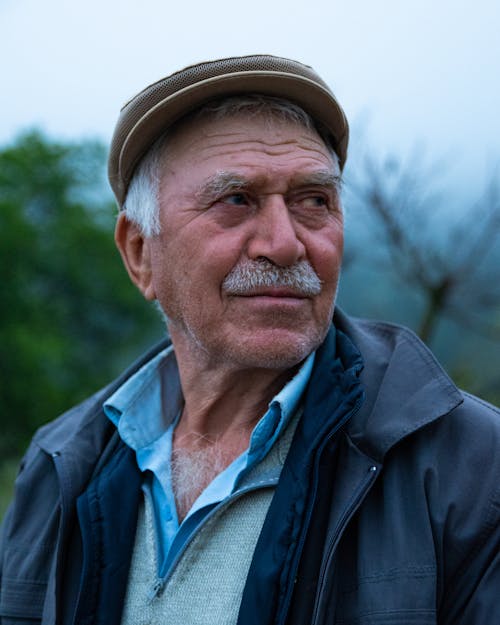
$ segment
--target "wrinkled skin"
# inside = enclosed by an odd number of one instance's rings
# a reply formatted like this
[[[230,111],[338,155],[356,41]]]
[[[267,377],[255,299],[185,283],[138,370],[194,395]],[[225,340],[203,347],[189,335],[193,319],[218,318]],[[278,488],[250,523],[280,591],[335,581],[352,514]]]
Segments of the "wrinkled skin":
[[[212,368],[222,363],[236,370],[257,368],[288,369],[300,362],[322,342],[331,321],[343,249],[343,218],[337,187],[329,181],[338,178],[338,168],[325,144],[316,132],[291,122],[237,116],[222,120],[197,120],[177,129],[168,145],[168,155],[162,171],[160,190],[160,234],[144,240],[132,229],[129,238],[135,237],[134,258],[128,265],[129,272],[147,299],[157,299],[169,318],[169,329],[178,357]],[[289,267],[305,258],[323,283],[320,294],[305,296],[286,288],[264,288],[245,296],[228,293],[223,288],[224,279],[238,263],[266,258],[278,267]]]

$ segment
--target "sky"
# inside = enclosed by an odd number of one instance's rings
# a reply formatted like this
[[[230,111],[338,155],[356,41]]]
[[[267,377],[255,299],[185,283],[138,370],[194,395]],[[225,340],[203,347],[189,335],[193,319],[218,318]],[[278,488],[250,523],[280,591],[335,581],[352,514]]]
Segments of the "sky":
[[[369,147],[385,153],[406,154],[418,145],[429,160],[445,158],[459,179],[488,174],[500,161],[500,2],[496,0],[355,0],[301,1],[264,0],[211,2],[155,0],[0,0],[1,115],[0,120],[0,146],[10,141],[23,129],[39,126],[54,138],[96,137],[108,142],[121,105],[144,86],[192,62],[226,56],[261,52],[291,57],[313,66],[329,84],[346,111],[354,132],[351,154]]]

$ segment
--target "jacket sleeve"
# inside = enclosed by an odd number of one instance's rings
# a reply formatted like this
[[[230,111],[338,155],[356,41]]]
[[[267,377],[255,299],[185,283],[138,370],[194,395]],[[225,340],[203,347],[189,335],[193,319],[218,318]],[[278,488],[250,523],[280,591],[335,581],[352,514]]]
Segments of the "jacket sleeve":
[[[461,446],[461,453],[455,459],[456,476],[453,484],[448,479],[446,490],[456,494],[443,519],[444,530],[443,553],[445,585],[442,594],[439,623],[445,625],[476,625],[480,623],[500,623],[500,411],[474,398],[468,397],[463,410],[469,409],[470,421],[475,427],[469,428],[467,444]],[[454,433],[450,430],[450,440]]]
[[[480,623],[500,623],[500,602],[499,598],[500,586],[500,521],[497,507],[496,515],[490,519],[496,523],[496,528],[492,528],[491,532],[471,558],[466,560],[466,564],[453,583],[449,585],[441,612],[442,618],[438,621],[444,625],[476,625]]]
[[[21,468],[16,479],[14,496],[2,525],[0,540],[0,625],[34,625],[41,622],[42,612],[47,578],[46,571],[52,559],[53,541],[49,540],[57,527],[57,511],[52,508],[50,498],[44,484],[48,478],[47,461],[32,443],[21,463]],[[50,505],[52,511],[44,510]]]

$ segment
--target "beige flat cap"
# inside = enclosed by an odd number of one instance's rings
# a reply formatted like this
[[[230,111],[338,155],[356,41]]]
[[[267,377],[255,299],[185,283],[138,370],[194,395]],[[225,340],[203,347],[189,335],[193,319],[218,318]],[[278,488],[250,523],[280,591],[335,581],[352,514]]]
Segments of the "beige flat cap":
[[[343,111],[329,87],[311,67],[289,59],[268,55],[252,55],[204,62],[187,67],[148,86],[125,104],[121,111],[111,142],[108,166],[109,180],[119,205],[123,205],[129,184],[136,166],[152,144],[166,129],[185,115],[211,100],[225,96],[253,93],[283,98],[298,104],[330,133],[330,141],[338,156],[341,170],[346,162],[348,139],[348,123]]]

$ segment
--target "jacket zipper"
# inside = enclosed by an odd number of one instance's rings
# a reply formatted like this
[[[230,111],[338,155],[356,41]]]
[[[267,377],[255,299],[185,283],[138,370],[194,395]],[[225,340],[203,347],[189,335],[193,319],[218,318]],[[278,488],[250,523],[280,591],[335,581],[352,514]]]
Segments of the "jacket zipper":
[[[379,467],[375,465],[371,465],[368,470],[367,475],[358,487],[350,504],[345,511],[333,534],[330,538],[327,546],[325,550],[326,556],[323,560],[318,578],[318,586],[311,621],[311,625],[318,623],[321,596],[323,595],[327,577],[327,572],[330,568],[331,562],[340,537],[369,488],[377,476]]]
[[[364,401],[361,397],[356,403],[352,410],[346,414],[342,420],[329,432],[318,449],[315,459],[314,468],[314,476],[311,502],[308,508],[307,515],[302,530],[297,549],[295,559],[291,567],[289,579],[294,580],[296,576],[298,565],[305,541],[313,510],[317,492],[319,477],[319,462],[323,451],[330,441],[345,424],[348,421],[357,413]],[[294,583],[288,583],[288,586],[281,610],[281,614],[277,621],[277,625],[284,625],[288,614],[294,587]]]
[[[221,505],[215,506],[204,518],[200,524],[196,526],[191,534],[187,538],[183,546],[170,565],[168,572],[164,577],[158,577],[148,595],[149,602],[152,603],[156,598],[161,596],[178,563],[182,558],[192,539],[198,532],[202,526],[206,524],[215,514],[219,513],[224,509],[247,493],[265,488],[275,487],[278,480],[273,478],[266,483],[255,485],[250,485],[239,490],[234,493]]]
[[[68,509],[66,503],[68,499],[64,476],[65,471],[62,466],[61,452],[55,451],[50,454],[59,484],[59,490],[61,499],[60,510],[60,523],[57,542],[57,551],[55,556],[54,575],[54,596],[51,600],[53,604],[53,621],[54,625],[59,624],[60,615],[55,597],[60,596],[59,589],[61,581],[60,576],[60,572],[63,559],[63,550],[61,547],[62,542],[61,538],[67,531],[66,527],[67,523]],[[44,610],[43,616],[45,616],[45,605]]]

